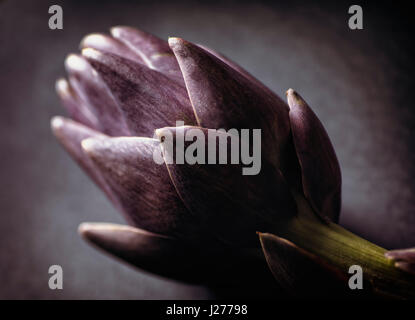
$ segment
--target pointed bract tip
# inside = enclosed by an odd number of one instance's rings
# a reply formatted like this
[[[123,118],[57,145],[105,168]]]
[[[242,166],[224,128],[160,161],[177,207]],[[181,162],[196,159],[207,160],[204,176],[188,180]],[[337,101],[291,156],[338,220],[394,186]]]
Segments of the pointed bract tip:
[[[70,54],[66,57],[65,62],[65,67],[68,72],[73,71],[77,71],[81,72],[86,70],[87,68],[88,70],[88,62],[80,56],[75,54]]]
[[[82,235],[87,233],[90,231],[99,231],[97,230],[104,231],[131,231],[138,230],[135,228],[130,226],[111,223],[99,222],[84,222],[80,224],[78,228],[78,232]]]
[[[410,263],[402,261],[398,261],[400,262],[395,262],[395,267],[408,273],[415,274],[415,264]]]
[[[290,109],[294,107],[294,106],[298,106],[305,105],[305,102],[299,94],[294,90],[290,88],[286,91],[287,101],[290,108]]]
[[[197,127],[189,125],[177,125],[179,126],[171,127],[165,127],[157,129],[154,131],[155,135],[159,141],[163,142],[165,140],[163,139],[166,135],[167,134],[172,135],[174,136],[176,134],[185,132],[188,128],[197,128],[202,129],[199,127]]]
[[[69,85],[68,81],[64,78],[59,78],[55,83],[55,90],[59,96],[64,97],[70,96],[71,94]]]
[[[50,122],[51,128],[54,133],[58,132],[64,125],[65,120],[64,119],[63,117],[59,116],[54,116],[51,120]]]
[[[107,39],[104,35],[97,33],[93,33],[85,36],[81,41],[79,47],[81,50],[90,46],[100,46],[104,45],[107,41]]]
[[[168,39],[168,43],[171,48],[174,49],[172,48],[178,45],[184,44],[185,42],[182,38],[176,37],[169,37]]]
[[[83,222],[85,223],[81,223],[78,227],[78,233],[84,238],[88,237],[87,236],[88,230],[89,232],[92,228],[93,230],[93,224],[88,222]]]
[[[97,244],[97,241],[105,239],[107,234],[113,230],[114,230],[114,226],[118,226],[117,225],[109,223],[100,223],[84,222],[79,225],[78,230],[79,235],[85,240],[93,243]]]
[[[159,137],[166,133],[166,132],[170,132],[171,131],[173,127],[163,127],[161,128],[155,129],[155,131],[154,131],[156,136]]]
[[[87,48],[83,48],[81,51],[82,56],[93,59],[97,60],[101,56],[101,52],[97,50],[92,48],[86,47]]]
[[[95,150],[99,143],[99,140],[94,138],[88,138],[83,140],[82,140],[81,144],[83,151],[87,153],[88,154],[92,153]]]
[[[286,92],[287,97],[288,95],[292,95],[296,93],[295,92],[292,88],[289,88]]]
[[[402,260],[410,262],[413,261],[414,261],[415,264],[415,248],[410,248],[406,249],[397,249],[388,251],[385,253],[385,257],[387,257],[389,259],[398,260]]]
[[[127,26],[117,25],[119,26],[114,26],[110,28],[110,34],[115,37],[117,37],[125,30],[132,30],[133,28]]]
[[[160,235],[141,229],[137,228],[127,225],[123,225],[111,223],[99,222],[82,222],[78,227],[78,232],[83,239],[93,242],[96,242],[100,240],[110,239],[114,239],[117,233],[126,233],[139,235],[152,236],[156,236],[162,238],[169,238],[166,236]]]
[[[154,131],[155,135],[160,142],[163,142],[164,140],[165,132],[166,132],[165,128],[159,128]]]

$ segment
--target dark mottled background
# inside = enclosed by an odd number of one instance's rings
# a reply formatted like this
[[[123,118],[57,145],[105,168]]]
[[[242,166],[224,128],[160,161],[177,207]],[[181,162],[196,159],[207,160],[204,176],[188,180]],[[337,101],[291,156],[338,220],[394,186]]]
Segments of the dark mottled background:
[[[385,5],[378,2],[371,4],[360,1],[313,4],[289,1],[278,4],[263,2],[202,2],[113,1],[4,1],[0,2],[0,224],[0,298],[138,298],[206,298],[212,296],[205,288],[176,283],[133,270],[88,247],[77,235],[77,225],[83,221],[123,222],[119,216],[100,192],[56,142],[49,129],[49,120],[53,115],[64,113],[54,92],[54,81],[64,74],[63,62],[67,52],[76,51],[82,35],[92,32],[105,32],[111,26],[119,24],[136,26],[162,37],[178,36],[213,47],[235,60],[281,95],[290,87],[298,90],[314,109],[326,127],[339,157],[343,174],[343,208],[341,223],[355,232],[389,248],[415,246],[415,151],[413,147],[415,120],[415,112],[413,99],[414,53],[411,46],[413,31],[409,9],[395,1]],[[354,3],[362,4],[364,11],[364,31],[352,31],[347,28],[348,7]],[[61,264],[64,271],[64,291],[48,290],[48,267],[53,264]],[[64,12],[64,30],[48,30],[48,6],[60,3]]]

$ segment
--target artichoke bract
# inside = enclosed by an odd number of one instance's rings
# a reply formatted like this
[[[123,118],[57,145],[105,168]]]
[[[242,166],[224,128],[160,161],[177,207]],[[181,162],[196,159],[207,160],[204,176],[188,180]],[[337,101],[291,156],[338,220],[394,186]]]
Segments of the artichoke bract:
[[[170,38],[167,42],[145,32],[128,27],[113,27],[110,35],[90,34],[81,41],[82,54],[69,54],[64,64],[69,77],[57,81],[56,89],[71,119],[54,117],[51,123],[53,132],[65,149],[105,193],[114,205],[125,217],[129,226],[98,223],[83,223],[79,229],[82,236],[104,250],[140,268],[165,276],[186,281],[204,283],[239,281],[245,274],[256,280],[274,275],[278,288],[291,295],[312,294],[322,289],[346,292],[344,275],[350,265],[357,264],[368,270],[367,276],[376,291],[406,297],[412,289],[409,284],[413,279],[384,255],[386,251],[348,232],[337,225],[341,204],[341,177],[340,168],[334,149],[322,124],[302,97],[291,88],[286,92],[288,104],[237,64],[211,49],[177,38]],[[198,155],[198,163],[176,163],[165,160],[175,156],[166,147],[165,136],[171,136],[176,148],[185,148],[190,142],[180,145],[178,138],[196,129],[206,138],[210,131],[217,128],[230,148],[232,137],[228,130],[260,129],[260,170],[254,175],[241,175],[242,163],[229,162],[214,164],[208,162],[210,149]],[[307,274],[319,281],[303,281]],[[162,160],[158,164],[153,157],[158,153]],[[216,152],[220,147],[217,140],[212,147]],[[320,288],[313,287],[318,282]]]

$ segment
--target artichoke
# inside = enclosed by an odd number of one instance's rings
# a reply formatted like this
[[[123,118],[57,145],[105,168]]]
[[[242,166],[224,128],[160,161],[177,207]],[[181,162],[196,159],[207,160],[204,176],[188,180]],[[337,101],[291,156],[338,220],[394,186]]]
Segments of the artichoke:
[[[80,234],[96,246],[137,267],[163,276],[194,283],[203,283],[211,286],[229,284],[268,283],[273,274],[275,287],[285,294],[295,296],[315,295],[321,293],[351,295],[347,285],[347,270],[352,264],[362,266],[369,293],[405,298],[414,296],[414,279],[410,274],[412,263],[393,262],[400,257],[356,236],[337,225],[341,204],[341,177],[340,168],[334,149],[322,124],[302,97],[291,88],[286,92],[288,104],[242,68],[215,51],[179,38],[169,38],[168,43],[150,34],[128,27],[113,27],[110,36],[99,34],[87,35],[81,42],[82,54],[70,54],[64,63],[69,77],[57,81],[56,90],[71,118],[53,117],[51,124],[53,132],[66,150],[104,192],[128,222],[128,226],[99,223],[82,223],[79,228]],[[172,136],[176,148],[185,149],[190,143],[179,144],[179,138],[198,128],[205,137],[213,129],[225,129],[220,132],[229,148],[232,138],[228,131],[245,129],[261,129],[261,168],[257,175],[241,175],[242,163],[208,164],[208,160],[195,163],[179,163],[165,160],[177,157],[165,147],[165,136]],[[154,154],[160,154],[161,164],[154,161]],[[208,159],[208,151],[197,158]],[[219,143],[212,147],[218,152]]]

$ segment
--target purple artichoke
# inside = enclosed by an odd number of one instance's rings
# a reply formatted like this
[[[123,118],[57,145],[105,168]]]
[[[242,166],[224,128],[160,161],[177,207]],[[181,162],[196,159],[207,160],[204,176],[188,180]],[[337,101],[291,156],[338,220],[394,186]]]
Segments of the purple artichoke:
[[[52,121],[53,132],[64,147],[124,215],[130,226],[96,223],[83,223],[79,229],[82,236],[104,250],[140,268],[165,276],[190,282],[211,283],[239,282],[248,275],[253,281],[266,280],[272,270],[278,287],[289,294],[306,293],[318,282],[321,287],[345,291],[345,276],[350,265],[358,264],[367,269],[367,276],[375,291],[407,297],[413,279],[384,256],[385,250],[350,233],[337,225],[341,202],[341,173],[335,151],[323,126],[306,102],[292,88],[287,91],[288,105],[269,89],[239,66],[212,50],[177,38],[170,38],[168,43],[142,31],[127,27],[113,27],[110,36],[95,34],[86,36],[81,43],[82,55],[70,54],[64,62],[69,78],[57,80],[57,91],[72,120],[56,116]],[[261,169],[258,175],[241,175],[242,164],[200,164],[155,163],[153,156],[158,152],[164,160],[172,156],[164,146],[164,136],[171,135],[178,147],[178,139],[197,127],[206,137],[210,129],[261,129]],[[225,131],[224,138],[229,145],[231,138]],[[182,121],[185,126],[176,126],[176,121]],[[391,289],[392,280],[396,285]]]

